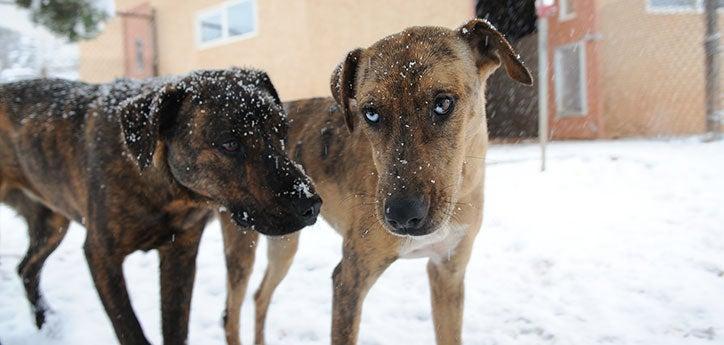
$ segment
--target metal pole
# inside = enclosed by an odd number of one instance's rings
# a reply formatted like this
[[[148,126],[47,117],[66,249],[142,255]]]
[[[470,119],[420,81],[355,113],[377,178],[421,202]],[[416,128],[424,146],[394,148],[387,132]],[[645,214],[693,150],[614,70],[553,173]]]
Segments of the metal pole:
[[[548,98],[549,94],[548,85],[548,20],[547,16],[539,16],[537,21],[538,33],[538,97],[539,137],[541,153],[541,171],[545,171],[546,167],[546,147],[548,139],[548,119],[549,115],[548,108]]]
[[[705,0],[705,12],[706,34],[704,42],[704,46],[706,58],[706,93],[707,129],[709,140],[719,140],[721,137],[721,121],[719,112],[720,102],[719,90],[720,80],[719,73],[720,69],[719,56],[719,51],[720,37],[718,25],[718,15],[717,11],[719,0]]]

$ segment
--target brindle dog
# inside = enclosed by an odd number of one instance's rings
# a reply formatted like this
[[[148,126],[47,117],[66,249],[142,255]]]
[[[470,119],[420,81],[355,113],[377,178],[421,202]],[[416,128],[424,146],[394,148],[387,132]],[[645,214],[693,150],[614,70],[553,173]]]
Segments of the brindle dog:
[[[187,337],[189,311],[195,273],[195,259],[204,226],[218,208],[222,210],[222,220],[228,230],[243,226],[270,235],[289,234],[315,222],[322,202],[307,177],[286,156],[284,149],[288,126],[281,102],[267,75],[259,71],[234,69],[196,72],[184,77],[138,81],[123,80],[104,85],[45,79],[6,84],[0,87],[0,199],[17,209],[29,222],[30,246],[18,269],[35,313],[37,327],[42,326],[47,308],[38,287],[40,271],[44,261],[63,238],[71,219],[88,228],[84,251],[97,290],[121,344],[148,344],[131,306],[122,269],[123,259],[135,250],[159,250],[163,337],[166,344],[184,344]]]
[[[343,257],[333,274],[333,306],[332,345],[356,344],[363,300],[369,289],[388,266],[398,258],[427,257],[436,338],[439,345],[460,344],[463,313],[463,282],[473,243],[482,222],[484,166],[488,138],[485,109],[485,86],[488,78],[501,64],[511,78],[525,84],[532,84],[532,77],[504,37],[487,22],[475,19],[456,30],[434,27],[414,27],[380,40],[368,48],[352,50],[333,73],[331,83],[332,98],[302,100],[287,104],[290,121],[290,156],[303,165],[325,200],[321,215],[344,237]],[[262,283],[255,295],[256,311],[255,344],[264,344],[264,324],[272,292],[287,273],[297,248],[298,236],[294,235],[283,240],[271,239],[268,250],[269,264]],[[229,264],[226,334],[228,344],[238,344],[238,313],[254,257],[252,251],[243,251],[256,235],[250,233],[247,238],[226,242],[226,251],[239,252],[238,261]]]

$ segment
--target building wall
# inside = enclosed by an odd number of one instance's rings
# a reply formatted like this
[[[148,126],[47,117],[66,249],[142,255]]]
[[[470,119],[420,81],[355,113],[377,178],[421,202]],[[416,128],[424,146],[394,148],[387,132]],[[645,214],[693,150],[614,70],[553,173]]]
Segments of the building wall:
[[[604,104],[603,113],[605,132],[608,137],[675,135],[705,132],[705,107],[704,52],[702,44],[704,39],[704,20],[702,12],[653,13],[647,10],[646,0],[597,0],[597,9],[602,40],[599,46],[601,78]]]
[[[176,74],[202,68],[223,68],[232,66],[253,67],[267,70],[283,99],[291,99],[329,95],[329,75],[348,51],[358,47],[364,47],[385,36],[414,25],[437,25],[455,28],[474,16],[473,1],[408,0],[404,1],[367,0],[257,0],[258,31],[256,36],[226,44],[203,48],[196,46],[195,21],[197,13],[222,2],[217,0],[175,1],[171,0],[116,0],[116,9],[122,11],[148,1],[156,11],[160,74]],[[114,17],[107,25],[107,30],[97,38],[81,44],[81,80],[104,81],[123,75],[123,56],[120,20]]]
[[[125,74],[125,70],[123,36],[123,26],[120,19],[115,18],[105,23],[104,30],[99,36],[92,40],[81,41],[78,43],[79,51],[79,78],[84,81],[91,82],[105,82],[117,77],[121,77]]]

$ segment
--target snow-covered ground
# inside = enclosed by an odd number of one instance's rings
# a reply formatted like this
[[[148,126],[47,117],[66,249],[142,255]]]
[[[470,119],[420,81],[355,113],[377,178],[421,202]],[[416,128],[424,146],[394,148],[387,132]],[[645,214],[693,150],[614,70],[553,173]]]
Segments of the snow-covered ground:
[[[618,141],[554,143],[550,148],[549,171],[538,173],[538,148],[534,145],[504,145],[491,148],[488,159],[485,219],[467,274],[467,291],[464,336],[466,344],[571,344],[638,344],[645,345],[724,344],[724,142],[705,144],[694,138],[668,141]],[[63,244],[48,261],[41,286],[55,311],[46,330],[36,332],[15,268],[26,246],[25,224],[8,209],[0,207],[0,342],[5,345],[30,344],[114,344],[114,334],[94,290],[81,248],[85,230],[74,224]],[[328,344],[331,303],[331,272],[340,256],[340,239],[324,222],[303,231],[300,251],[287,279],[282,283],[271,306],[268,334],[269,344]],[[361,344],[434,344],[424,260],[404,260],[393,265],[376,284],[367,299],[362,320]],[[190,344],[223,344],[220,318],[225,292],[221,236],[216,222],[208,228],[201,246],[190,328]],[[160,343],[157,253],[136,253],[127,260],[125,267],[134,306],[152,342]],[[251,345],[252,304],[248,296],[243,313],[242,341]],[[264,256],[260,254],[251,284],[256,287],[262,275]]]

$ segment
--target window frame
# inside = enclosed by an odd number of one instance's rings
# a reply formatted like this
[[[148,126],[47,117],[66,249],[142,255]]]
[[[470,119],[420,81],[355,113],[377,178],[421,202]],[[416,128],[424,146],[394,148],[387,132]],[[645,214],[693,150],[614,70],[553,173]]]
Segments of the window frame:
[[[563,93],[564,83],[563,78],[554,77],[554,81],[556,108],[556,117],[565,118],[587,117],[589,112],[588,97],[588,82],[587,67],[586,40],[563,45],[556,47],[554,51],[554,71],[556,76],[559,76],[561,51],[567,48],[578,47],[578,59],[580,66],[579,75],[580,81],[579,90],[581,97],[581,112],[563,109],[562,105],[563,101]]]
[[[703,0],[695,0],[696,4],[692,7],[684,6],[657,6],[653,5],[652,0],[646,0],[646,12],[656,14],[693,14],[691,13],[699,14],[704,12],[705,8]],[[719,4],[718,11],[724,10],[724,4]]]
[[[194,24],[195,28],[196,46],[200,49],[204,49],[219,46],[246,39],[252,38],[258,35],[259,29],[259,21],[257,0],[232,0],[210,7],[208,7],[196,12]],[[239,35],[229,36],[229,8],[244,3],[251,3],[254,21],[252,31]],[[201,21],[205,18],[216,15],[220,13],[221,19],[221,37],[204,42],[202,38],[202,30]]]
[[[559,5],[558,18],[561,22],[570,20],[576,18],[577,14],[575,10],[575,6],[573,4],[573,0],[558,0]]]

